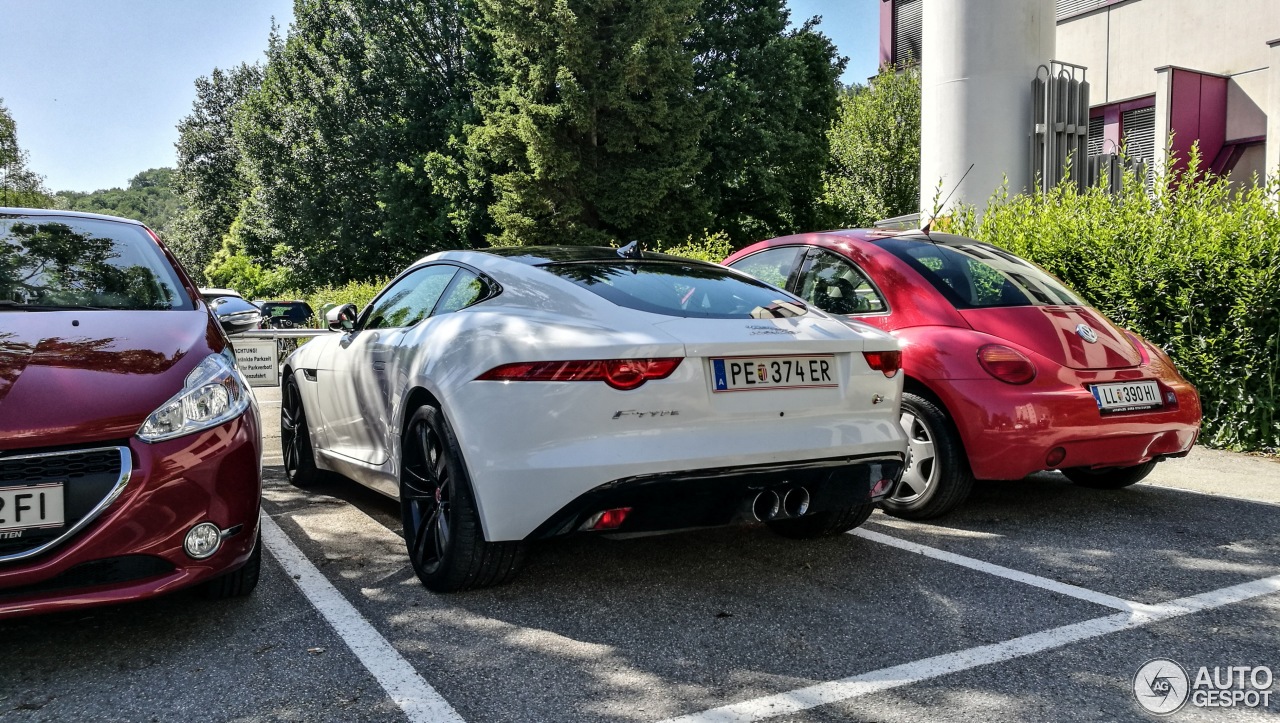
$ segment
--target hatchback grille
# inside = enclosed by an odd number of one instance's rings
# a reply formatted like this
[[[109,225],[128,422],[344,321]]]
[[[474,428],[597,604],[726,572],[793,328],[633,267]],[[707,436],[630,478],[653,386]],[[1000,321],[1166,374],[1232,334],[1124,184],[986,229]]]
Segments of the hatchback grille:
[[[0,529],[0,564],[38,555],[68,539],[86,526],[121,493],[131,473],[131,454],[126,446],[27,454],[0,458],[0,488],[11,488],[58,481],[63,485],[64,514],[65,524],[61,527],[49,529],[25,529],[13,538]]]
[[[174,566],[164,559],[145,555],[129,555],[87,562],[77,565],[44,582],[18,587],[0,590],[0,598],[5,598],[64,590],[125,583],[166,574],[173,571]]]

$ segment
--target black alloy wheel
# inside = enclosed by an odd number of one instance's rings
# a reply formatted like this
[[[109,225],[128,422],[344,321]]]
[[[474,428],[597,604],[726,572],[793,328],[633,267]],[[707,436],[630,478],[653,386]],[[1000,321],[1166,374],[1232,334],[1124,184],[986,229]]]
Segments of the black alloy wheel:
[[[408,553],[416,574],[427,588],[437,592],[451,592],[505,583],[514,576],[523,561],[525,545],[520,541],[492,542],[485,541],[470,483],[456,439],[440,411],[431,405],[416,410],[403,436],[400,487],[402,519]]]
[[[313,486],[320,480],[320,472],[315,464],[314,453],[309,434],[305,410],[296,378],[292,374],[287,377],[283,391],[281,409],[281,444],[286,478],[292,485],[302,488]]]

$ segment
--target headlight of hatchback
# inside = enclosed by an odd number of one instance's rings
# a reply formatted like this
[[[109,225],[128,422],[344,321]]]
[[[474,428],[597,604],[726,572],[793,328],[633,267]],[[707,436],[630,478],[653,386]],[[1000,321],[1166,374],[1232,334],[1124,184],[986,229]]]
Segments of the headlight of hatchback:
[[[223,353],[210,355],[188,374],[182,390],[149,416],[137,433],[138,438],[146,442],[156,442],[179,437],[220,425],[242,414],[250,404],[249,392],[235,365],[231,350],[227,348]]]

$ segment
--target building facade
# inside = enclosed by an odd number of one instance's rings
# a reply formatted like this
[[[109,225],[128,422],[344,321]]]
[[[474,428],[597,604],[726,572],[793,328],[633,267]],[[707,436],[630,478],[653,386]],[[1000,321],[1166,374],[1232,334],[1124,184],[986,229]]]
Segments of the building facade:
[[[1237,181],[1280,171],[1280,0],[1056,0],[1056,59],[1086,67],[1090,102],[1088,144],[1091,155],[1116,152],[1123,145],[1131,156],[1159,168],[1173,151],[1175,166],[1184,167],[1193,142],[1198,141],[1203,165],[1218,173],[1231,172]],[[880,63],[929,62],[921,41],[925,3],[948,0],[881,0]],[[1168,149],[1163,141],[1173,135]]]

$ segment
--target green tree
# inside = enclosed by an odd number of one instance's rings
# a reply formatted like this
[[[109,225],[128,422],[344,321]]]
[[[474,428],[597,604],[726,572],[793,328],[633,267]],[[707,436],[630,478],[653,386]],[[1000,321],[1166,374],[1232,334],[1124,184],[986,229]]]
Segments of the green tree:
[[[252,191],[241,201],[230,257],[242,252],[256,264],[287,267],[296,282],[309,286],[382,275],[430,251],[465,245],[466,217],[450,204],[442,186],[451,181],[441,169],[450,137],[458,134],[469,99],[463,63],[461,6],[457,1],[298,0],[289,37],[272,42],[261,86],[247,96],[235,119],[235,138]]]
[[[127,187],[98,190],[90,193],[67,191],[60,191],[55,196],[56,206],[63,209],[111,215],[140,220],[165,238],[169,236],[170,227],[180,210],[180,199],[173,189],[174,168],[156,168],[141,172],[130,180]]]
[[[822,194],[822,173],[828,161],[827,132],[836,116],[840,88],[838,80],[845,63],[827,37],[817,31],[817,18],[789,31],[785,0],[702,0],[698,26],[688,42],[695,56],[696,87],[706,96],[710,119],[700,142],[708,161],[697,182],[706,194],[715,223],[737,244],[818,227],[817,200]]]
[[[182,210],[169,229],[168,242],[186,268],[198,277],[220,246],[250,189],[241,169],[241,152],[234,139],[233,120],[244,98],[262,83],[262,68],[257,65],[242,64],[227,71],[216,69],[209,75],[196,79],[196,96],[191,113],[178,123],[179,139],[176,145],[178,161],[172,180],[173,187],[180,199]]]
[[[698,0],[478,0],[472,27],[476,42],[491,52],[493,84],[477,88],[476,101],[481,122],[470,133],[471,148],[487,163],[496,199],[488,209],[500,233],[492,240],[501,244],[562,243],[581,244],[630,239],[682,239],[706,226],[707,208],[694,179],[707,160],[698,141],[708,121],[703,97],[696,93],[691,50],[684,45],[695,21]]]
[[[45,208],[53,206],[53,200],[43,183],[43,177],[28,168],[28,154],[18,145],[16,124],[10,112],[0,98],[0,206]]]
[[[877,220],[920,211],[920,79],[918,68],[897,71],[887,66],[865,86],[851,88],[840,100],[839,116],[828,134],[831,158],[823,178],[822,202],[827,227],[867,227]]]

